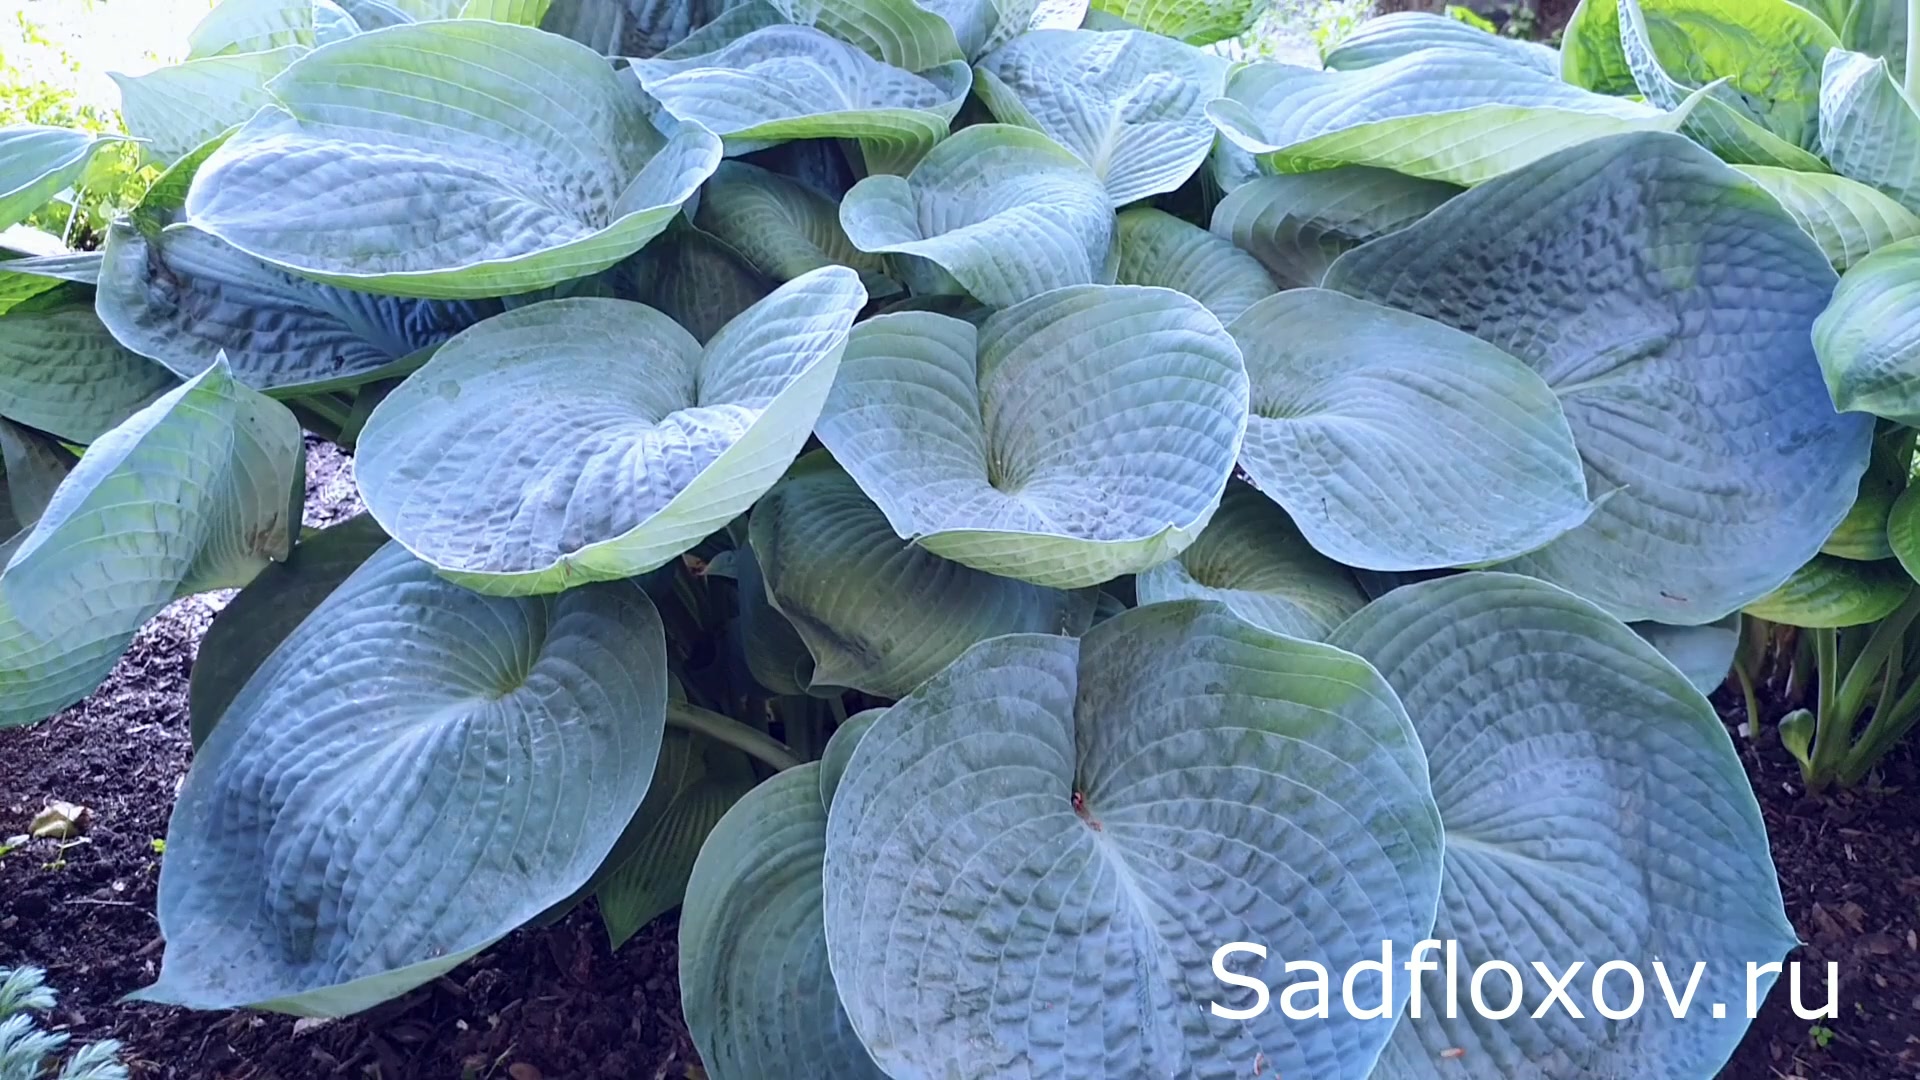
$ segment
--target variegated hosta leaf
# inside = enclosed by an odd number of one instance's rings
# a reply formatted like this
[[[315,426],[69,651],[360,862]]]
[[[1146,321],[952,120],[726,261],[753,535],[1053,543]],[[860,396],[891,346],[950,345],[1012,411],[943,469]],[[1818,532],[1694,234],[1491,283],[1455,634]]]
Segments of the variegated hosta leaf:
[[[1737,612],[1717,622],[1697,626],[1678,626],[1649,622],[1631,624],[1630,628],[1655,648],[1703,695],[1713,693],[1728,677],[1739,642],[1741,615]]]
[[[881,297],[899,293],[900,286],[887,277],[883,258],[856,249],[840,225],[837,202],[799,181],[744,162],[724,161],[702,190],[696,223],[705,231],[728,245],[773,280],[784,282],[825,265],[843,265],[857,269],[870,296]]]
[[[1081,634],[1090,626],[1094,601],[1091,589],[1065,592],[979,571],[945,559],[896,535],[884,514],[828,455],[818,452],[804,458],[754,506],[750,539],[771,603],[798,631],[814,660],[810,685],[854,688],[886,699],[904,696],[980,640],[1009,633]]]
[[[68,284],[15,304],[0,319],[0,416],[81,444],[91,442],[179,384],[170,370],[121,346],[96,315],[91,290]]]
[[[129,132],[145,141],[148,152],[162,162],[172,162],[251,117],[275,101],[266,84],[311,50],[302,45],[290,45],[268,51],[214,56],[159,68],[141,76],[109,73],[121,91],[122,113]]]
[[[369,515],[362,514],[299,540],[287,560],[267,567],[215,617],[200,645],[192,668],[188,698],[191,739],[197,750],[259,667],[315,608],[389,540]]]
[[[1419,177],[1470,186],[1505,174],[1558,151],[1599,137],[1634,131],[1675,131],[1685,119],[1687,107],[1670,112],[1569,86],[1530,67],[1473,55],[1430,49],[1356,71],[1320,71],[1269,62],[1242,67],[1229,81],[1226,98],[1208,105],[1209,114],[1227,137],[1278,172],[1309,172],[1344,165],[1372,165]]]
[[[1842,279],[1829,304],[1814,324],[1813,341],[1832,401],[1844,410],[1873,414],[1907,425],[1920,424],[1920,306],[1920,237],[1889,245],[1857,263]]]
[[[1805,147],[1814,141],[1818,102],[1818,64],[1837,40],[1819,20],[1787,0],[1682,0],[1678,19],[1660,19],[1635,0],[1618,0],[1624,53],[1646,101],[1663,108],[1680,108],[1692,98],[1694,106],[1680,130],[1731,163],[1764,165],[1814,172],[1826,172],[1827,164]],[[1746,12],[1750,20],[1777,31],[1775,40],[1759,44],[1753,27],[1733,26],[1726,17],[1732,5],[1753,2],[1766,10]],[[1730,56],[1726,41],[1738,42]],[[1702,32],[1696,36],[1687,32],[1697,26]]]
[[[971,84],[971,72],[963,62],[953,61],[917,74],[893,67],[814,27],[773,26],[756,30],[709,54],[681,59],[656,58],[634,62],[633,68],[643,86],[672,114],[726,137],[728,154],[739,154],[794,139],[851,138],[860,140],[871,169],[902,173],[944,137]]]
[[[1576,147],[1452,200],[1418,223],[1342,255],[1328,273],[1327,286],[1443,321],[1500,347],[1533,367],[1559,395],[1598,506],[1584,525],[1511,566],[1567,587],[1624,619],[1694,625],[1716,620],[1772,591],[1810,557],[1846,514],[1870,450],[1872,421],[1834,412],[1812,353],[1812,325],[1832,294],[1834,275],[1822,252],[1758,186],[1682,137],[1639,133]]]
[[[708,835],[727,810],[755,787],[756,779],[750,759],[737,750],[683,731],[668,730],[647,796],[612,850],[595,888],[597,907],[615,950],[653,919],[682,904],[695,861]]]
[[[0,230],[16,224],[81,178],[94,154],[104,145],[125,140],[120,136],[30,124],[0,127]]]
[[[59,485],[72,469],[74,457],[48,437],[0,418],[0,569],[10,559],[13,549],[23,542],[27,533],[43,514]]]
[[[1139,607],[1101,623],[1081,639],[1019,634],[985,641],[878,719],[860,739],[830,804],[824,872],[827,949],[852,1026],[888,1075],[1092,1079],[1157,1076],[1245,1080],[1256,1061],[1277,1076],[1363,1080],[1392,1030],[1391,1020],[1359,1020],[1338,1009],[1322,1020],[1290,1020],[1274,1007],[1242,1021],[1213,1016],[1208,1003],[1243,1010],[1253,995],[1213,979],[1210,957],[1224,942],[1259,941],[1277,958],[1317,961],[1333,972],[1428,935],[1441,871],[1440,827],[1412,726],[1379,675],[1354,655],[1253,627],[1214,603],[1187,601]],[[1269,960],[1263,982],[1284,983],[1277,960]],[[1407,980],[1384,997],[1397,1012]]]
[[[1796,571],[1782,586],[1744,608],[1746,614],[1772,622],[1804,627],[1827,628],[1858,626],[1876,622],[1893,613],[1903,603],[1915,581],[1897,560],[1865,562],[1821,554]]]
[[[0,574],[0,726],[37,721],[87,694],[107,675],[140,626],[180,594],[245,585],[273,560],[286,558],[298,527],[303,451],[300,427],[286,408],[240,385],[220,363],[99,437],[63,481],[28,534],[16,544]]]
[[[1335,258],[1351,248],[1415,222],[1462,190],[1454,185],[1363,166],[1349,166],[1294,175],[1263,176],[1233,189],[1213,210],[1211,230],[1257,258],[1283,287],[1318,286]]]
[[[308,392],[349,387],[401,373],[452,335],[501,310],[498,302],[413,300],[354,291],[312,281],[247,254],[192,226],[165,227],[177,218],[196,162],[189,156],[155,184],[133,214],[109,226],[96,308],[99,318],[122,345],[186,377],[199,373],[223,351],[240,381],[266,392]]]
[[[1879,191],[1842,176],[1758,166],[1741,166],[1739,170],[1763,186],[1820,246],[1837,270],[1844,271],[1878,248],[1920,235],[1920,217]]]
[[[915,292],[956,291],[922,286],[945,275],[988,306],[1004,308],[1053,289],[1108,280],[1115,222],[1104,185],[1084,162],[1040,133],[1011,125],[985,124],[968,127],[936,146],[907,176],[871,175],[850,190],[840,208],[841,223],[860,250],[904,256],[901,271]]]
[[[1336,70],[1357,70],[1378,65],[1424,49],[1440,49],[1533,68],[1557,80],[1560,76],[1561,58],[1559,51],[1538,43],[1490,33],[1453,18],[1429,12],[1403,11],[1368,19],[1325,54],[1325,67]]]
[[[998,120],[1039,131],[1076,154],[1102,179],[1115,208],[1178,188],[1199,169],[1210,149],[1216,132],[1206,113],[1207,103],[1222,93],[1227,65],[1222,58],[1151,33],[1042,30],[1023,34],[982,59],[975,69],[979,94]]]
[[[661,622],[643,592],[630,582],[596,586],[549,598],[509,599],[482,596],[440,579],[395,543],[378,551],[327,597],[257,669],[195,756],[170,822],[157,911],[167,945],[159,979],[134,997],[199,1008],[249,1007],[330,1017],[362,1010],[445,973],[587,882],[645,795],[665,729],[666,671]]]
[[[1206,45],[1241,36],[1251,30],[1268,5],[1258,0],[1093,0],[1089,17],[1096,13],[1112,16],[1130,26],[1195,45]]]
[[[1492,562],[1536,550],[1587,520],[1591,507],[1574,438],[1552,388],[1529,365],[1480,339],[1436,321],[1319,288],[1285,292],[1257,303],[1228,327],[1245,359],[1251,384],[1251,413],[1240,462],[1253,484],[1281,505],[1314,548],[1337,562],[1376,570],[1417,570]]]
[[[1224,239],[1161,210],[1143,206],[1124,211],[1118,216],[1116,281],[1120,284],[1168,287],[1198,300],[1224,324],[1231,323],[1253,304],[1277,291],[1279,287],[1258,260]]]
[[[1909,429],[1894,425],[1881,425],[1882,430],[1876,434],[1869,467],[1861,480],[1855,501],[1847,516],[1828,538],[1821,549],[1823,553],[1856,560],[1873,561],[1894,556],[1888,537],[1888,521],[1892,506],[1909,485],[1914,455],[1914,433]]]
[[[222,0],[188,33],[188,60],[270,51],[289,46],[312,47],[358,33],[361,28],[349,13],[331,0]]]
[[[1186,599],[1207,599],[1221,601],[1240,618],[1275,633],[1308,640],[1323,640],[1335,627],[1363,606],[1367,600],[1349,570],[1316,552],[1275,502],[1244,484],[1230,486],[1220,508],[1198,539],[1177,557],[1140,572],[1134,583],[1141,605]]]
[[[886,1080],[849,1025],[829,966],[823,916],[822,867],[826,846],[827,814],[822,798],[819,763],[810,763],[779,773],[743,797],[713,826],[688,880],[679,936],[681,998],[690,1034],[712,1080],[750,1080],[785,1075],[855,1080]]]
[[[581,43],[609,57],[645,58],[655,55],[677,43],[733,6],[725,0],[552,0],[540,28]]]
[[[1458,963],[1421,975],[1422,1016],[1404,1016],[1374,1075],[1402,1080],[1452,1080],[1466,1061],[1486,1076],[1564,1080],[1610,1076],[1710,1077],[1729,1057],[1749,1022],[1739,1009],[1711,1020],[1699,1003],[1744,1001],[1752,977],[1763,994],[1771,975],[1748,975],[1748,965],[1778,962],[1798,941],[1784,909],[1758,804],[1725,728],[1701,693],[1646,641],[1591,604],[1546,583],[1505,574],[1468,574],[1407,586],[1377,600],[1334,633],[1330,643],[1368,659],[1398,694],[1419,733],[1445,829],[1445,872],[1434,939],[1458,943]],[[1460,973],[1452,993],[1467,998],[1466,973],[1495,959],[1518,965],[1525,957],[1547,957],[1552,971],[1585,965],[1570,989],[1583,1018],[1551,1005],[1541,980],[1529,971],[1516,1015],[1494,1021],[1466,1007],[1447,1015],[1449,966]],[[1649,1004],[1660,1001],[1653,965],[1661,963],[1679,994],[1700,964],[1694,1010],[1681,1020],[1662,1007],[1641,1008],[1622,1020],[1601,1016],[1587,974],[1613,960],[1634,964],[1646,977]],[[1613,1008],[1620,1008],[1627,980],[1615,974],[1605,988]],[[1504,984],[1493,980],[1488,1001],[1504,1002]]]
[[[684,124],[669,138],[652,127],[639,88],[586,47],[530,28],[476,19],[410,24],[364,33],[313,51],[271,82],[280,106],[256,115],[202,165],[186,202],[189,223],[266,262],[331,284],[397,295],[447,299],[484,298],[531,290],[600,271],[632,253],[661,231],[718,163],[721,143],[709,132]]]
[[[360,438],[356,475],[370,510],[391,535],[451,579],[479,591],[507,595],[552,592],[588,582],[632,577],[663,565],[743,512],[779,478],[803,446],[833,379],[852,322],[866,298],[853,270],[830,266],[796,279],[724,327],[705,348],[664,314],[641,304],[597,298],[546,301],[500,315],[454,338],[375,409]]]
[[[1920,113],[1908,98],[1885,60],[1837,49],[1827,56],[1821,99],[1820,140],[1823,151],[1837,173],[1871,186],[1893,198],[1906,208],[1920,214]]]
[[[1056,290],[995,313],[981,326],[928,311],[876,316],[856,328],[816,431],[821,439],[886,516],[896,533],[932,553],[987,572],[1057,588],[1080,588],[1148,568],[1184,550],[1209,520],[1232,472],[1246,426],[1247,378],[1238,347],[1199,302],[1170,290],[1125,286],[1081,286]]]

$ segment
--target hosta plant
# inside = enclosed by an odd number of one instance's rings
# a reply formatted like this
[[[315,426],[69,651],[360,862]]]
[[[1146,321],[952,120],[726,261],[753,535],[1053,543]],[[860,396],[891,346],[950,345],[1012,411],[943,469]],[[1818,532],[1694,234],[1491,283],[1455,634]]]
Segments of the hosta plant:
[[[1903,241],[1920,230],[1905,177],[1920,148],[1884,117],[1907,101],[1870,52],[1894,39],[1778,0],[1589,2],[1561,54],[1435,16],[1380,19],[1313,68],[1233,63],[1206,49],[1257,18],[1257,4],[904,0],[671,4],[639,0],[227,0],[197,30],[188,62],[123,84],[131,129],[164,172],[97,253],[28,252],[1,262],[0,724],[34,723],[91,691],[145,620],[181,594],[239,587],[201,646],[190,694],[195,757],[172,819],[157,911],[168,947],[147,1001],[340,1016],[408,992],[525,925],[594,897],[614,942],[678,905],[684,1011],[711,1077],[1442,1079],[1468,1067],[1531,1080],[1713,1076],[1745,1030],[1742,1016],[1554,1014],[1534,981],[1513,1020],[1410,1015],[1407,979],[1382,992],[1384,1014],[1294,1021],[1214,977],[1214,949],[1253,940],[1283,958],[1342,969],[1433,936],[1458,942],[1462,962],[1704,963],[1699,1001],[1744,1001],[1746,972],[1793,947],[1755,799],[1704,690],[1727,673],[1742,610],[1772,612],[1858,523],[1879,414],[1898,414]],[[303,430],[353,447],[365,515],[321,531],[300,527]],[[88,149],[74,136],[63,155],[7,156],[0,191],[43,192]]]

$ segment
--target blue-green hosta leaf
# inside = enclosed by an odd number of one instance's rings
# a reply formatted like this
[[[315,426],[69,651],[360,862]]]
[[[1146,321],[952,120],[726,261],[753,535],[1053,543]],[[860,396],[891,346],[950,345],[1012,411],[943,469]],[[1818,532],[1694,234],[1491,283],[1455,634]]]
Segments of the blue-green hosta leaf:
[[[1044,0],[916,0],[917,4],[949,23],[965,59],[976,60],[1030,29],[1069,29],[1082,25],[1082,21],[1072,17],[1076,10],[1084,16],[1087,4]]]
[[[248,119],[275,100],[266,87],[268,82],[310,51],[306,46],[290,45],[269,51],[216,56],[164,67],[140,76],[109,73],[121,91],[123,115],[129,132],[146,141],[147,150],[158,160],[170,163]]]
[[[801,182],[742,161],[724,161],[702,190],[696,222],[699,227],[734,250],[771,279],[784,282],[825,265],[843,265],[857,269],[870,296],[885,296],[900,292],[900,286],[887,277],[883,258],[858,250],[840,225],[837,202]]]
[[[944,137],[971,84],[971,72],[963,62],[953,61],[918,74],[895,68],[813,27],[773,26],[756,30],[709,54],[681,59],[654,58],[635,62],[633,68],[643,86],[672,114],[726,137],[728,154],[737,154],[796,139],[849,138],[860,140],[870,167],[877,171],[904,171]]]
[[[1887,535],[1889,547],[1910,578],[1920,582],[1920,486],[1910,486],[1895,502],[1890,509],[1887,521]]]
[[[1910,210],[1920,214],[1920,114],[1883,59],[1837,49],[1829,54],[1824,70],[1819,137],[1823,151],[1836,172],[1882,191]]]
[[[886,1080],[848,1023],[830,970],[823,921],[821,869],[826,852],[827,813],[821,796],[820,764],[810,763],[781,772],[746,795],[714,826],[693,867],[680,925],[680,991],[688,1027],[707,1073],[716,1080],[758,1080],[771,1076],[831,1077],[835,1080]]]
[[[630,582],[596,586],[549,598],[513,599],[480,596],[442,579],[392,543],[355,570],[260,666],[195,756],[170,822],[157,911],[167,946],[159,979],[136,998],[203,1008],[250,1006],[309,1015],[341,1015],[365,1009],[444,973],[582,886],[600,865],[646,793],[663,737],[667,679],[661,624],[645,594]]]
[[[653,307],[599,297],[549,301],[501,314],[454,338],[374,410],[359,439],[357,479],[370,511],[391,535],[452,580],[482,591],[507,595],[552,592],[588,582],[626,578],[657,568],[724,526],[773,485],[803,446],[831,384],[853,320],[866,298],[853,270],[830,266],[796,279],[731,322],[705,347]]]
[[[1574,438],[1552,388],[1524,362],[1477,338],[1433,320],[1320,289],[1301,289],[1263,299],[1228,327],[1246,360],[1251,386],[1251,413],[1240,463],[1254,485],[1281,504],[1313,548],[1340,563],[1377,570],[1419,570],[1491,562],[1536,550],[1587,520],[1591,507]]]
[[[1205,107],[1223,91],[1226,68],[1224,59],[1158,35],[1138,32],[1105,33],[1082,30],[1040,30],[1021,35],[982,59],[975,69],[979,94],[998,120],[1037,130],[1078,155],[1103,180],[1115,208],[1178,188],[1199,169],[1212,145],[1215,132]]]
[[[813,658],[804,640],[790,621],[773,606],[768,596],[763,574],[751,546],[742,544],[734,549],[739,609],[739,639],[746,666],[755,681],[777,695],[805,695],[813,685]]]
[[[804,26],[817,28],[885,63],[910,72],[923,72],[967,57],[947,20],[914,0],[742,0],[660,53],[664,58],[683,59],[712,52],[759,29],[771,26]]]
[[[1701,694],[1710,694],[1725,681],[1730,671],[1738,644],[1742,615],[1736,613],[1716,622],[1698,626],[1678,626],[1649,622],[1634,623],[1630,628],[1660,652]]]
[[[81,444],[89,443],[177,385],[175,375],[166,368],[121,346],[96,315],[92,297],[81,287],[67,285],[14,305],[0,320],[0,416]]]
[[[1083,286],[1059,289],[993,314],[982,326],[926,311],[877,316],[856,328],[816,433],[886,516],[896,533],[937,555],[985,571],[1056,588],[1080,588],[1148,568],[1184,550],[1209,520],[1232,472],[1246,426],[1247,380],[1239,350],[1216,319],[1195,300],[1170,290],[1129,286]]]
[[[199,373],[223,350],[238,379],[266,392],[308,392],[349,387],[404,372],[446,339],[500,310],[498,302],[413,300],[348,290],[312,281],[253,257],[192,226],[162,227],[179,215],[187,178],[173,177],[175,183],[158,182],[131,216],[109,226],[96,308],[99,318],[125,348],[157,361],[183,377]],[[175,169],[191,169],[190,158]]]
[[[188,706],[192,744],[198,749],[254,673],[304,619],[371,556],[388,543],[388,538],[369,515],[362,514],[299,540],[287,560],[264,568],[214,619],[198,649],[189,684]]]
[[[1906,0],[1853,0],[1840,29],[1844,47],[1849,50],[1885,58],[1894,70],[1904,71],[1909,33],[1907,24],[1908,6]]]
[[[16,258],[0,252],[0,315],[27,301],[60,288],[64,281],[92,285],[97,283],[102,259],[98,251],[21,257]]]
[[[1123,211],[1118,217],[1116,279],[1118,284],[1168,287],[1198,300],[1224,324],[1231,323],[1253,304],[1277,291],[1279,287],[1258,260],[1226,240],[1161,210],[1143,206]]]
[[[43,514],[58,487],[72,469],[74,458],[49,437],[0,418],[0,567],[4,567],[14,548],[23,542],[27,533]]]
[[[1542,1007],[1544,984],[1529,971],[1520,1013],[1496,1022],[1469,1008],[1447,1018],[1445,970],[1422,976],[1422,1018],[1403,1018],[1375,1074],[1397,1080],[1440,1080],[1461,1075],[1461,1057],[1482,1075],[1549,1080],[1644,1076],[1711,1077],[1730,1055],[1748,1022],[1736,1007],[1725,1020],[1708,1019],[1703,1003],[1744,1001],[1748,963],[1775,963],[1798,942],[1784,912],[1759,808],[1725,728],[1703,696],[1647,642],[1591,604],[1546,583],[1506,574],[1468,574],[1407,586],[1376,601],[1334,633],[1331,643],[1368,659],[1400,696],[1424,746],[1445,831],[1445,873],[1434,939],[1458,942],[1461,975],[1488,961],[1539,957],[1557,973],[1578,962],[1585,966],[1573,989],[1584,1019]],[[1657,980],[1648,974],[1647,1007],[1620,1021],[1601,1017],[1585,990],[1595,967],[1620,959],[1647,973],[1661,961],[1679,994],[1702,962],[1694,1011],[1681,1021],[1664,1008]],[[1616,976],[1607,990],[1618,1008],[1626,981]]]
[[[1368,19],[1325,54],[1325,67],[1336,70],[1357,70],[1378,65],[1424,49],[1440,49],[1533,68],[1557,80],[1561,76],[1561,52],[1546,45],[1487,32],[1457,19],[1429,12],[1403,11]]]
[[[1862,477],[1854,503],[1845,519],[1829,536],[1821,549],[1824,554],[1865,561],[1876,561],[1894,556],[1888,534],[1889,517],[1893,506],[1909,485],[1914,453],[1914,436],[1910,429],[1883,424],[1875,439],[1869,467]]]
[[[668,730],[648,793],[614,848],[594,890],[598,909],[614,950],[652,920],[682,903],[694,864],[706,838],[726,811],[756,786],[756,779],[750,760],[740,751],[686,732]]]
[[[1837,270],[1844,271],[1878,248],[1920,235],[1920,217],[1879,191],[1842,176],[1758,166],[1740,166],[1740,170],[1765,188],[1820,246]]]
[[[1348,569],[1315,552],[1276,503],[1248,486],[1237,484],[1229,488],[1217,513],[1196,541],[1175,558],[1141,572],[1134,581],[1140,604],[1189,599],[1216,599],[1249,623],[1282,635],[1320,641],[1367,601]]]
[[[1808,560],[1846,514],[1870,451],[1872,421],[1835,413],[1812,355],[1812,325],[1832,294],[1834,275],[1822,252],[1764,190],[1682,137],[1639,133],[1575,147],[1451,201],[1412,226],[1346,253],[1328,272],[1327,286],[1427,316],[1468,331],[1530,364],[1558,394],[1586,468],[1589,491],[1599,504],[1585,525],[1512,565],[1584,595],[1623,619],[1690,625],[1714,621],[1768,593]]]
[[[728,0],[552,0],[540,28],[571,39],[610,57],[644,58],[653,56],[674,45],[733,6]]]
[[[1214,209],[1210,229],[1260,260],[1283,287],[1318,286],[1335,258],[1355,246],[1412,224],[1461,191],[1458,186],[1363,166],[1348,166],[1310,173],[1260,177],[1233,189]]]
[[[681,226],[637,255],[634,267],[638,300],[663,312],[703,344],[711,340],[722,327],[773,292],[779,283],[744,260],[737,251],[697,228]]]
[[[856,746],[829,810],[824,878],[828,952],[852,1026],[892,1077],[1247,1078],[1257,1061],[1280,1076],[1362,1080],[1391,1032],[1391,1022],[1357,1020],[1339,1010],[1323,1021],[1290,1021],[1275,1008],[1242,1022],[1213,1017],[1207,1003],[1241,1009],[1251,994],[1225,991],[1209,969],[1212,952],[1226,942],[1258,941],[1286,960],[1315,960],[1338,972],[1380,951],[1380,940],[1419,941],[1430,927],[1440,877],[1440,828],[1412,727],[1380,676],[1354,655],[1253,627],[1216,603],[1149,604],[1100,623],[1081,640],[1021,634],[984,642],[876,721]]]
[[[903,697],[978,641],[1008,633],[1082,634],[1092,622],[1093,590],[1065,592],[979,571],[945,559],[896,535],[884,514],[828,455],[818,453],[805,457],[754,506],[750,539],[772,604],[798,631],[814,660],[811,686],[850,687],[884,698]]]
[[[29,124],[0,127],[0,230],[20,222],[59,193],[81,179],[94,154],[106,144],[125,140],[120,136]]]
[[[140,626],[180,594],[245,585],[271,561],[287,557],[299,521],[298,502],[303,456],[300,427],[285,408],[240,385],[220,363],[102,435],[61,483],[30,532],[15,545],[0,575],[0,726],[37,721],[86,695],[107,675]]]
[[[1563,30],[1561,51],[1560,76],[1566,83],[1599,93],[1611,95],[1634,95],[1641,92],[1625,55],[1621,38],[1618,0],[1581,0]]]
[[[189,61],[218,56],[265,52],[289,46],[311,47],[360,31],[350,15],[330,0],[222,0],[188,33]]]
[[[1057,288],[1107,280],[1115,223],[1105,187],[1085,162],[1040,133],[1011,125],[985,124],[968,127],[936,146],[907,176],[870,176],[854,186],[841,205],[841,221],[852,242],[863,251],[895,254],[931,264],[988,306],[1003,308]],[[909,265],[901,268],[916,292],[952,291],[922,288]]]
[[[541,25],[552,0],[371,0],[392,13],[378,22],[380,26],[394,25],[400,22],[422,22],[455,19],[481,19],[532,27]]]
[[[1915,582],[1898,561],[1865,562],[1820,554],[1799,569],[1781,587],[1743,608],[1746,614],[1768,621],[1801,627],[1830,628],[1866,625],[1882,620],[1901,606]]]
[[[1619,0],[1624,52],[1646,101],[1663,108],[1678,108],[1690,98],[1698,98],[1681,130],[1728,162],[1779,167],[1811,172],[1827,172],[1826,163],[1806,148],[1814,142],[1818,103],[1818,67],[1826,50],[1837,40],[1826,26],[1787,0],[1757,0],[1767,10],[1747,13],[1750,20],[1778,30],[1776,23],[1800,27],[1801,33],[1781,32],[1779,41],[1758,42],[1752,26],[1739,26],[1726,18],[1729,0],[1685,0],[1686,10],[1671,12],[1680,19],[1656,17],[1634,0]],[[1722,72],[1714,65],[1750,64]],[[1730,57],[1725,44],[1738,41]]]
[[[315,50],[271,82],[282,108],[262,110],[201,166],[187,200],[188,222],[260,259],[330,284],[400,295],[445,299],[484,298],[536,289],[607,268],[658,235],[719,162],[720,141],[697,126],[683,125],[669,138],[652,127],[639,89],[586,47],[534,29],[475,19],[412,24],[362,34]]]
[[[837,726],[827,742],[820,761],[819,786],[823,804],[830,808],[835,794],[860,740],[888,710],[882,707],[868,709],[855,714]]]
[[[1832,400],[1843,410],[1872,414],[1909,425],[1920,424],[1920,306],[1920,239],[1911,239],[1885,247],[1857,263],[1840,282],[1829,305],[1814,323],[1813,340]]]
[[[1671,112],[1569,86],[1533,68],[1477,56],[1429,49],[1357,71],[1321,71],[1264,62],[1241,68],[1229,81],[1226,98],[1208,105],[1209,114],[1227,137],[1277,172],[1309,172],[1344,165],[1372,165],[1427,179],[1473,185],[1512,171],[1562,149],[1600,137],[1634,131],[1674,131],[1683,123],[1690,105]]]
[[[1095,13],[1110,16],[1126,25],[1198,46],[1211,44],[1240,36],[1251,30],[1268,5],[1258,0],[1092,0],[1089,21]]]

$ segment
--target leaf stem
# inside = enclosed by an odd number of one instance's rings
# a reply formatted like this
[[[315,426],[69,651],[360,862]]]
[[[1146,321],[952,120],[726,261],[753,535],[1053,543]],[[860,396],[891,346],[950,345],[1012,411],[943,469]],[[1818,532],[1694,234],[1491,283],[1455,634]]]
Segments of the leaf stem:
[[[744,752],[778,772],[804,764],[785,744],[735,719],[683,702],[669,700],[666,717],[668,725],[703,735]]]

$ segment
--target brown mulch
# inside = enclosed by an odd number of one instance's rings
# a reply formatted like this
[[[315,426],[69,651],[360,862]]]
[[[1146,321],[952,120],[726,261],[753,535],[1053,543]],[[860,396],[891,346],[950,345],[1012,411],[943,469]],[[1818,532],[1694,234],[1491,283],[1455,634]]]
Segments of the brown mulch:
[[[39,840],[0,859],[0,966],[45,966],[62,1000],[51,1021],[83,1042],[109,1037],[123,1040],[137,1080],[655,1080],[702,1075],[679,1013],[674,921],[657,921],[613,954],[590,904],[545,929],[518,932],[450,975],[363,1016],[322,1024],[248,1013],[201,1013],[116,1001],[156,976],[162,947],[152,912],[167,814],[190,755],[184,695],[197,643],[223,597],[182,600],[144,630],[101,690],[47,723],[0,732],[0,839],[18,831],[51,798],[89,806],[94,822],[83,843],[65,848]],[[1797,769],[1767,726],[1759,740],[1734,734],[1761,800],[1790,916],[1807,946],[1794,955],[1809,977],[1802,997],[1810,1004],[1825,1000],[1825,963],[1840,963],[1842,1016],[1817,1024],[1794,1017],[1782,978],[1722,1080],[1888,1080],[1920,1076],[1920,764],[1920,738],[1901,746],[1862,789],[1818,801],[1801,797]],[[350,464],[332,447],[316,444],[310,456],[308,524],[325,524],[353,512]],[[1744,722],[1737,694],[1715,697],[1732,727]]]

